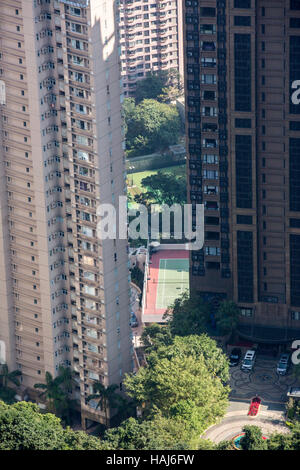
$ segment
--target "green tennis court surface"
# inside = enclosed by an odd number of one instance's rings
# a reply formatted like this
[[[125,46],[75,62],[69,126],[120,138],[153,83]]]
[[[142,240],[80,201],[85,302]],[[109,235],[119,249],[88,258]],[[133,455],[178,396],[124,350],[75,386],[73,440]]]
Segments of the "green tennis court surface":
[[[160,259],[156,303],[156,309],[165,309],[173,303],[175,299],[179,297],[185,290],[189,288],[189,259]]]

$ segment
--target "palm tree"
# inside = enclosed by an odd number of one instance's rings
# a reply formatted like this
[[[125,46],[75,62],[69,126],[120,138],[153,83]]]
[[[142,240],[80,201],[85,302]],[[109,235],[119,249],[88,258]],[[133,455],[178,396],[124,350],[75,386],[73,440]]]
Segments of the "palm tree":
[[[116,389],[119,387],[115,384],[105,387],[101,382],[96,382],[93,387],[94,393],[87,397],[87,401],[94,400],[98,400],[96,408],[104,411],[105,415],[105,420],[106,428],[108,425],[108,408],[116,408],[120,400],[120,396],[116,393]]]
[[[45,383],[38,383],[33,386],[37,388],[44,390],[40,395],[40,397],[44,396],[49,402],[49,408],[64,420],[67,424],[71,424],[72,420],[72,415],[76,408],[77,401],[70,399],[69,395],[72,391],[73,387],[76,383],[74,377],[75,373],[72,369],[61,366],[60,365],[58,375],[55,379],[48,371],[45,375]]]
[[[67,393],[72,393],[74,387],[76,386],[75,373],[72,369],[68,367],[66,368],[62,366],[59,366],[59,369],[57,379],[58,383],[61,385],[63,390]]]
[[[44,397],[48,400],[53,411],[57,412],[60,406],[60,402],[64,399],[64,394],[63,390],[59,387],[60,383],[57,376],[55,379],[49,372],[46,372],[45,377],[45,383],[40,383],[34,384],[34,388],[40,389],[44,390],[42,391],[39,396]]]
[[[18,377],[22,375],[21,371],[17,370],[10,372],[9,371],[7,364],[2,364],[1,369],[0,375],[0,379],[1,387],[5,389],[9,388],[8,387],[8,383],[10,382],[17,386],[20,386],[20,382],[18,378]]]

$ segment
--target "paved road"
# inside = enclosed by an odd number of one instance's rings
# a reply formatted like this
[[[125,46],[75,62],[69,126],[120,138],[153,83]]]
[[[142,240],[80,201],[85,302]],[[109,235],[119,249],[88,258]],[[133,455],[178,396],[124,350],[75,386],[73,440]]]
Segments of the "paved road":
[[[251,417],[247,416],[249,405],[249,401],[230,401],[229,407],[226,415],[220,423],[209,428],[203,436],[203,438],[212,440],[213,442],[218,443],[224,440],[230,440],[241,432],[245,425],[256,425],[260,427],[265,435],[268,436],[275,432],[286,433],[290,431],[285,425],[285,405],[277,403],[264,403],[260,408],[258,415],[255,417]]]

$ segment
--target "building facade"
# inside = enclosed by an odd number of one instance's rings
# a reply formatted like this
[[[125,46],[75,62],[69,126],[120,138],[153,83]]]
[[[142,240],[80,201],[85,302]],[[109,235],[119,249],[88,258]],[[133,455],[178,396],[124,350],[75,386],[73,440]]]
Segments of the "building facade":
[[[1,181],[0,188],[0,294],[1,299],[0,326],[1,362],[7,362],[10,369],[21,369],[23,387],[30,391],[35,383],[43,381],[46,371],[56,376],[60,364],[75,369],[77,385],[76,396],[80,398],[83,420],[103,421],[104,413],[95,409],[95,403],[86,401],[96,380],[106,385],[117,384],[121,389],[124,373],[132,370],[132,346],[129,323],[129,288],[127,240],[101,240],[97,237],[98,205],[105,203],[118,207],[119,196],[126,194],[126,180],[121,112],[120,66],[115,22],[117,14],[116,2],[101,0],[2,0],[0,10],[1,41],[0,46]]]
[[[196,0],[184,0],[184,24],[186,91],[186,112],[188,148],[188,193],[191,202],[205,204],[205,244],[203,250],[191,254],[191,288],[201,291],[206,299],[233,299],[241,309],[240,335],[259,342],[285,342],[293,338],[299,338],[300,330],[300,198],[299,160],[300,144],[300,106],[297,102],[300,74],[300,0],[294,0]]]
[[[182,7],[182,0],[172,0],[168,1],[160,0],[119,0],[119,36],[121,51],[122,75],[124,91],[124,96],[134,96],[137,81],[145,78],[148,72],[174,69],[178,71],[181,77],[183,77],[183,30]]]

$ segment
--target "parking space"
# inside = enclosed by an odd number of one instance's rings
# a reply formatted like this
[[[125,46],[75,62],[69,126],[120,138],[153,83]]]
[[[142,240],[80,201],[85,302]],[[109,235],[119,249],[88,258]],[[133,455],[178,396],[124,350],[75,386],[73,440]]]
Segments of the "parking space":
[[[294,377],[292,368],[291,366],[286,376],[279,376],[276,371],[278,359],[272,359],[257,355],[254,367],[251,372],[244,372],[240,369],[240,365],[230,368],[230,380],[231,392],[230,397],[233,399],[250,399],[257,394],[263,401],[283,403],[283,402],[287,401],[287,391],[290,386],[299,386],[298,380]]]

